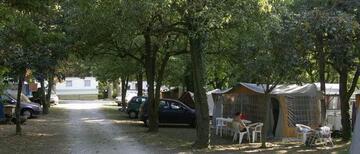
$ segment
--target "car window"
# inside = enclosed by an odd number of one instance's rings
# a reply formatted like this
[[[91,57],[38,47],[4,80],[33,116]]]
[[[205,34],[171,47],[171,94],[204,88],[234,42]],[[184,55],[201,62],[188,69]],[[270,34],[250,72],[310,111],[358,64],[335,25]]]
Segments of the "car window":
[[[159,105],[160,109],[169,109],[169,103],[165,101],[161,100],[163,101],[160,101]]]
[[[135,101],[136,103],[140,103],[141,101],[141,99],[140,98],[136,98]]]
[[[11,98],[5,95],[3,95],[2,94],[1,99],[5,101],[10,101],[11,99]]]
[[[145,98],[137,98],[136,97],[135,102],[139,103],[143,103],[147,101],[146,100]]]
[[[171,109],[176,110],[181,110],[182,109],[182,105],[176,102],[172,102],[171,105]]]

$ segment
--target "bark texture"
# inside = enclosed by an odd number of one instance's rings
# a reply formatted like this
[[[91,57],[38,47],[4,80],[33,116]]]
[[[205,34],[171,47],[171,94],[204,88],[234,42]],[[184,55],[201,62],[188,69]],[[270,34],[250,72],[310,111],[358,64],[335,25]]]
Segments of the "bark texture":
[[[138,96],[143,96],[143,73],[140,71],[137,75],[137,92],[138,90],[137,95]]]
[[[145,64],[146,74],[148,86],[148,101],[149,105],[147,110],[149,115],[149,122],[148,124],[149,130],[147,131],[152,132],[158,132],[158,121],[159,117],[158,112],[158,102],[155,101],[155,84],[156,62],[156,53],[154,47],[152,46],[152,42],[150,32],[150,28],[147,28],[144,33],[145,45],[145,54],[146,52]]]
[[[19,75],[18,83],[17,96],[17,101],[15,110],[16,116],[16,135],[21,135],[21,119],[20,115],[21,111],[20,107],[21,101],[21,96],[23,85],[25,79],[26,69],[25,69],[21,71]]]
[[[197,138],[193,146],[196,148],[208,148],[210,141],[210,134],[209,119],[210,121],[205,87],[206,85],[204,71],[205,73],[204,60],[204,48],[205,34],[193,35],[198,33],[195,25],[191,25],[190,28],[194,30],[192,35],[189,36],[190,48],[191,57],[193,77],[194,89],[195,107],[196,111],[196,124]]]
[[[49,106],[51,106],[47,103],[46,98],[45,90],[46,91],[45,85],[43,77],[40,81],[40,86],[41,84],[40,90],[40,94],[41,92],[40,97],[42,98],[40,98],[42,106],[43,106],[43,114],[48,114],[49,112]]]

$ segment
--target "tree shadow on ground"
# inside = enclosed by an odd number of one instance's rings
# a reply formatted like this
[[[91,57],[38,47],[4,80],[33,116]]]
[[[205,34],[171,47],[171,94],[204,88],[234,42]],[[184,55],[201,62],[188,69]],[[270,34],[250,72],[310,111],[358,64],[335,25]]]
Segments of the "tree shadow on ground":
[[[238,142],[232,142],[232,136],[225,136],[221,137],[216,135],[212,129],[210,148],[208,149],[195,150],[191,149],[191,146],[196,139],[196,130],[186,125],[160,125],[159,132],[157,133],[147,133],[147,127],[144,126],[143,122],[136,119],[131,119],[123,112],[116,110],[117,105],[110,105],[103,108],[106,117],[113,122],[116,126],[120,127],[130,136],[142,143],[151,145],[160,146],[166,149],[171,150],[189,151],[197,153],[202,153],[206,152],[211,153],[240,153],[238,152],[247,153],[329,153],[333,152],[338,153],[346,153],[350,143],[344,143],[336,140],[334,147],[320,145],[313,147],[306,147],[299,142],[284,142],[277,140],[270,140],[267,144],[268,148],[264,149],[260,148],[261,143],[250,143],[245,140],[242,144],[238,144]]]

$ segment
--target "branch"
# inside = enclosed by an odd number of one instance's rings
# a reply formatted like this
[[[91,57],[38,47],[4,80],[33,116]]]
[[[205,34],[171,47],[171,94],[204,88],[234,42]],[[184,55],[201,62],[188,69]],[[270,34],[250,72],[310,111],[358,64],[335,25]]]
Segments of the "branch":
[[[118,45],[117,41],[113,41],[115,47],[119,53],[119,54],[121,57],[125,57],[127,56],[139,62],[140,64],[145,65],[144,60],[143,62],[142,58],[140,58],[129,52],[131,49],[131,47],[130,48],[130,49],[123,48]],[[129,45],[131,46],[132,46],[133,45]]]

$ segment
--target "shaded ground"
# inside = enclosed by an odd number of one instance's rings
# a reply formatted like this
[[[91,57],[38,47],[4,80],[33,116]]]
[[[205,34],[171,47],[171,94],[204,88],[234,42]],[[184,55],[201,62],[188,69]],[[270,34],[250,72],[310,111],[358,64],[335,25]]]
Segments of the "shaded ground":
[[[298,142],[287,142],[273,141],[267,145],[272,148],[263,149],[259,149],[260,145],[259,143],[244,143],[240,145],[232,142],[232,137],[222,137],[216,136],[212,134],[211,141],[212,141],[210,149],[202,150],[191,150],[191,144],[195,141],[196,135],[195,129],[188,126],[161,126],[158,134],[152,134],[146,133],[147,128],[143,126],[142,122],[135,119],[129,119],[125,113],[120,113],[112,108],[115,106],[111,104],[104,105],[105,116],[109,119],[118,124],[117,127],[123,130],[127,130],[127,134],[135,138],[140,142],[147,145],[153,145],[162,147],[169,150],[175,150],[178,152],[202,153],[206,152],[209,153],[239,153],[348,153],[347,151],[350,143],[342,143],[337,140],[334,147],[321,146],[308,148],[302,145]]]
[[[325,147],[321,146],[312,148],[306,148],[299,143],[295,142],[272,142],[271,148],[265,150],[257,148],[261,145],[256,143],[252,144],[245,143],[240,145],[231,142],[231,137],[219,137],[212,135],[211,149],[192,151],[191,145],[195,139],[195,129],[188,126],[161,126],[158,134],[152,134],[146,133],[147,128],[143,126],[143,123],[135,119],[129,119],[125,113],[119,112],[115,103],[100,101],[68,101],[51,108],[51,114],[33,119],[27,121],[26,125],[23,125],[23,136],[14,136],[15,129],[15,125],[0,125],[0,153],[4,153],[8,154],[13,153],[202,153],[206,152],[213,153],[313,153],[345,153],[350,144],[337,143],[335,147]],[[18,143],[20,143],[19,147],[14,146]]]

